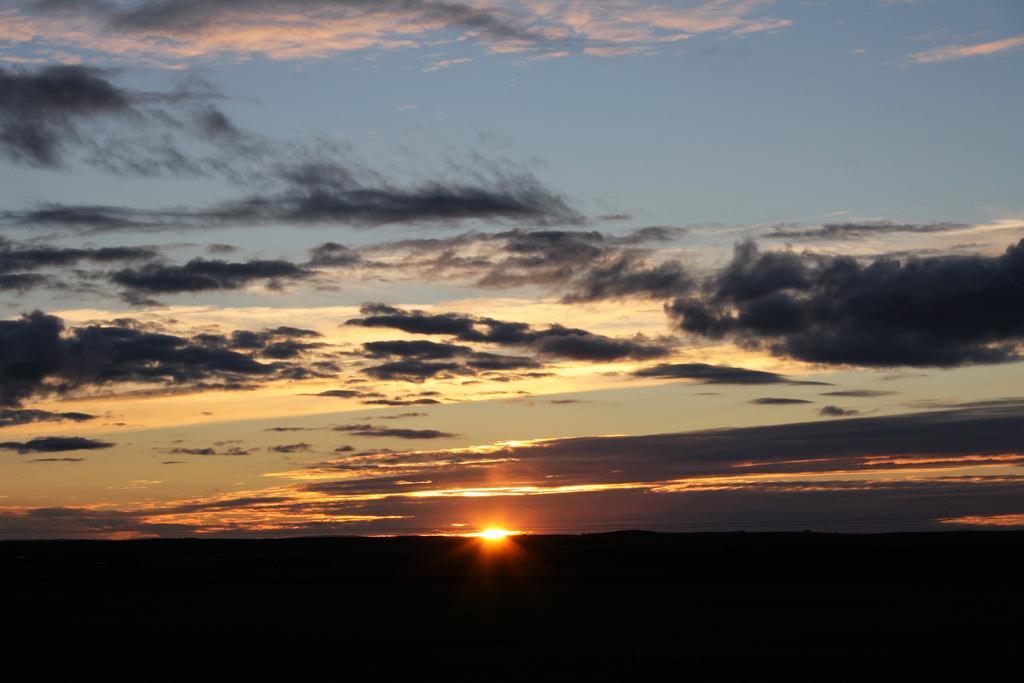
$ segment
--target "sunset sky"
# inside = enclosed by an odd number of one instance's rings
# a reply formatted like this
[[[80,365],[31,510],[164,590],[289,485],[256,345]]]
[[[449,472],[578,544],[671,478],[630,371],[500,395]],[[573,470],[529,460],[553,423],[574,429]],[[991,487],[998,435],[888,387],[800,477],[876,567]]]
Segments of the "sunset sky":
[[[0,538],[465,533],[495,526],[536,534],[620,529],[873,531],[1024,526],[1024,4],[1016,0],[462,0],[7,0],[0,13]]]

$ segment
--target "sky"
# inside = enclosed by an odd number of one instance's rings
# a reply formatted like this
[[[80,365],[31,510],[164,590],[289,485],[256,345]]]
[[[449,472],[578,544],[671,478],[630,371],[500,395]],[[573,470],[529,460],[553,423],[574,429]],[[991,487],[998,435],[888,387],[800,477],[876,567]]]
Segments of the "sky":
[[[530,533],[592,532],[619,529],[884,531],[1024,527],[1024,134],[1024,5],[1016,0],[462,0],[12,0],[0,6],[0,538],[468,534],[492,526]]]

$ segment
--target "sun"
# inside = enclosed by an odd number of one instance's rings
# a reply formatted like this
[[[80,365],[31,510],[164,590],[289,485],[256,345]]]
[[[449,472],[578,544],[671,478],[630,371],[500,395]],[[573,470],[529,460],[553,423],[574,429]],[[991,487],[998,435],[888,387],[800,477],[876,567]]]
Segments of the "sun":
[[[503,541],[504,540],[511,536],[518,535],[522,532],[508,530],[500,528],[492,527],[483,530],[472,535],[483,540],[493,542]]]

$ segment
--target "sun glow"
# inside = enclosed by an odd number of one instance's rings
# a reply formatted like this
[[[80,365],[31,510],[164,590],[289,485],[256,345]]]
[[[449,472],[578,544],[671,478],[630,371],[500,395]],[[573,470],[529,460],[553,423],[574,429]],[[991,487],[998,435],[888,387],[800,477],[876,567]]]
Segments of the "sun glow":
[[[519,535],[523,532],[506,530],[501,528],[488,528],[470,535],[490,542],[499,542],[504,540],[511,536]]]

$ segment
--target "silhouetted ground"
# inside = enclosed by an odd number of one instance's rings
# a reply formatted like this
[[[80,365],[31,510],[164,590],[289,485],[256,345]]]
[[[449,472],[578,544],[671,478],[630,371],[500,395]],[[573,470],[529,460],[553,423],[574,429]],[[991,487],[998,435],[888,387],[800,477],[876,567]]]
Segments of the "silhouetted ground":
[[[329,641],[328,651],[352,660],[453,667],[485,662],[528,672],[542,665],[578,665],[614,671],[657,662],[724,663],[795,660],[821,668],[824,680],[881,665],[971,667],[1021,664],[1024,627],[1024,593],[1021,586],[1024,533],[1004,532],[867,535],[777,534],[661,534],[631,532],[577,536],[523,536],[494,547],[472,538],[316,538],[281,540],[34,541],[0,542],[0,573],[5,589],[5,616],[23,638],[164,642],[179,639],[288,639]]]

